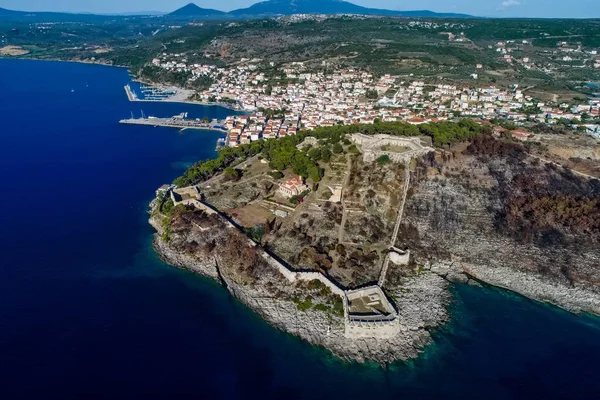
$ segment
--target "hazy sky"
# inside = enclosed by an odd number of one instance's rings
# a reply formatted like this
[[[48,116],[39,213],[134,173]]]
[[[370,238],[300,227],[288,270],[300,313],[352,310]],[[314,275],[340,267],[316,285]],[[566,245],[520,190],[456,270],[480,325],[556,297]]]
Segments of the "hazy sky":
[[[352,3],[375,8],[383,8],[399,10],[416,10],[427,9],[440,12],[452,12],[465,13],[480,16],[505,17],[573,17],[600,18],[600,0],[353,0]],[[0,7],[18,10],[41,11],[61,11],[109,13],[140,11],[171,11],[190,2],[190,0],[0,0]],[[250,0],[196,0],[195,3],[202,7],[219,9],[225,11],[248,6],[258,1]]]

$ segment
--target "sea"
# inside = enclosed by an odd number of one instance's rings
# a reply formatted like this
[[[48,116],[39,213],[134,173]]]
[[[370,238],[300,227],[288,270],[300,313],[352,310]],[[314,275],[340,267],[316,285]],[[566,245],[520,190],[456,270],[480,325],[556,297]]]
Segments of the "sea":
[[[147,206],[159,185],[170,182],[195,161],[213,157],[219,132],[119,125],[117,120],[142,113],[164,118],[187,111],[191,117],[222,118],[232,112],[223,108],[171,103],[129,103],[123,88],[131,79],[126,69],[70,63],[1,59],[0,64],[0,252],[0,399],[446,399],[597,399],[600,395],[600,322],[596,317],[573,315],[549,305],[537,303],[501,289],[453,284],[452,321],[433,332],[434,341],[417,360],[385,367],[344,363],[317,347],[272,328],[213,281],[166,265],[158,259],[151,247],[153,231],[147,223]]]

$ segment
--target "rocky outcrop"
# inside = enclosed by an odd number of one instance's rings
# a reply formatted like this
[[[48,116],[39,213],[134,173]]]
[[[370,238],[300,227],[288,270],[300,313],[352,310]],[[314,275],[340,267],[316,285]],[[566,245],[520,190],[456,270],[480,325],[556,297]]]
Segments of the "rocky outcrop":
[[[558,209],[557,215],[548,215],[554,210],[548,207],[541,209],[534,220],[523,220],[531,215],[516,208],[510,199],[526,195],[533,204],[538,198],[547,199],[550,192],[558,199],[583,199],[582,203],[594,194],[594,184],[559,170],[532,165],[528,160],[493,157],[482,161],[476,157],[467,156],[457,163],[442,166],[415,179],[406,206],[405,217],[398,245],[409,246],[417,263],[449,280],[466,282],[470,276],[495,286],[503,287],[539,301],[552,303],[572,312],[589,312],[600,315],[600,247],[591,227],[586,234],[579,231],[581,225],[571,223],[579,214]],[[566,200],[559,207],[568,208],[571,204]],[[564,224],[559,218],[569,218]]]
[[[198,216],[199,211],[189,211],[169,221],[168,236],[159,218],[153,217],[150,222],[158,231],[154,239],[154,247],[162,260],[174,266],[187,269],[216,280],[221,280],[225,288],[235,297],[276,328],[301,338],[314,345],[323,347],[344,360],[355,362],[371,362],[383,365],[397,361],[415,358],[432,339],[430,331],[446,321],[448,317],[446,310],[450,299],[446,281],[435,274],[427,271],[415,276],[393,279],[396,283],[387,288],[400,313],[400,332],[391,338],[349,338],[344,335],[344,323],[343,316],[326,307],[336,301],[336,297],[328,288],[301,281],[291,283],[275,268],[257,258],[253,259],[253,269],[238,260],[242,258],[252,259],[247,254],[232,261],[229,248],[222,247],[223,251],[219,250],[219,246],[237,241],[238,230],[215,225],[218,221],[204,215]],[[299,303],[309,298],[315,306],[300,307]]]

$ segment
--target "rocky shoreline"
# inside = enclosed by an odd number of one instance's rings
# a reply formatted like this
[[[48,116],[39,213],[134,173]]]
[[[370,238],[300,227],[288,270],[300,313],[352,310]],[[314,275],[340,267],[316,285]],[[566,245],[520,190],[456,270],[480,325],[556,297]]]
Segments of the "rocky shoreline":
[[[155,234],[153,246],[160,258],[170,265],[192,271],[201,275],[221,282],[232,295],[260,316],[273,327],[301,338],[313,345],[325,348],[342,360],[361,363],[369,362],[381,365],[387,365],[397,361],[405,361],[415,358],[432,342],[431,331],[448,321],[449,315],[447,310],[451,297],[448,288],[448,281],[433,273],[425,271],[415,277],[403,278],[401,283],[388,288],[389,294],[394,300],[398,308],[400,319],[400,332],[392,338],[347,338],[344,334],[344,322],[341,316],[311,308],[307,310],[300,310],[292,299],[298,288],[286,280],[276,270],[260,272],[270,282],[276,282],[276,286],[261,280],[253,284],[241,284],[237,278],[221,267],[218,259],[210,260],[198,258],[175,249],[161,237],[161,228],[159,223],[151,218],[151,223],[159,233]]]

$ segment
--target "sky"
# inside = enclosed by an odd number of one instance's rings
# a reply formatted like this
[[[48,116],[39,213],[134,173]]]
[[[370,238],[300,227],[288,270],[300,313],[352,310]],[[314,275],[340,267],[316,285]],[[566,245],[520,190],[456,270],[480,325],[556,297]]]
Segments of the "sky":
[[[553,18],[600,18],[600,0],[352,0],[353,3],[372,8],[381,8],[397,10],[421,10],[426,9],[439,12],[452,12],[491,17],[530,17]],[[110,13],[149,11],[172,11],[190,2],[190,0],[0,0],[0,7],[14,10],[37,11],[62,11],[77,12]],[[218,9],[224,11],[250,6],[259,0],[194,0],[201,7]]]

